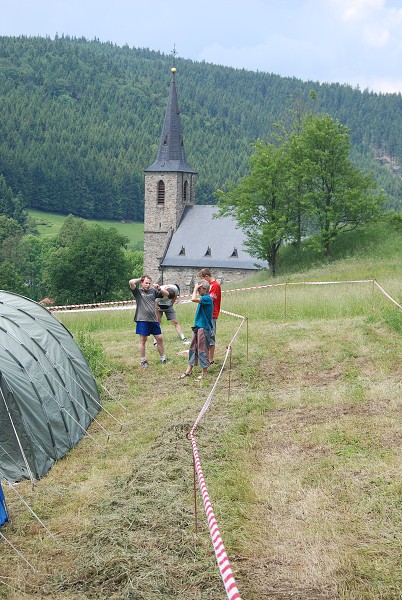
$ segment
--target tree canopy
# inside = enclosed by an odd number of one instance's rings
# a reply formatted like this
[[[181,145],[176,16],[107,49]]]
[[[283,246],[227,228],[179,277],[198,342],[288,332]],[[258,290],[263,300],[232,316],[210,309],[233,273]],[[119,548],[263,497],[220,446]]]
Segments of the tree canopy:
[[[127,282],[131,275],[131,266],[125,251],[128,244],[128,239],[118,233],[114,227],[106,229],[98,225],[87,226],[71,218],[67,224],[74,235],[68,236],[66,226],[59,236],[60,246],[49,254],[47,265],[48,294],[55,298],[59,304],[94,303],[122,299],[127,288]],[[70,245],[65,245],[68,239]]]
[[[298,122],[296,127],[282,137],[276,136],[273,142],[256,141],[254,152],[249,161],[250,174],[242,178],[238,184],[230,186],[227,191],[219,190],[216,195],[220,209],[219,214],[232,214],[247,236],[247,245],[252,255],[269,262],[271,273],[275,276],[277,252],[283,242],[300,242],[302,237],[309,237],[311,243],[318,245],[326,257],[329,257],[331,245],[341,230],[354,228],[376,218],[384,201],[384,195],[377,187],[373,177],[358,170],[351,161],[349,133],[345,126],[327,115],[316,115],[309,113]]]
[[[342,229],[352,229],[377,217],[385,199],[371,175],[363,173],[354,166],[350,157],[350,142],[348,129],[339,122],[324,114],[319,116],[308,115],[304,120],[302,130],[291,136],[290,143],[298,145],[301,162],[301,182],[303,189],[303,203],[311,232],[315,231],[319,246],[328,258],[331,245]]]

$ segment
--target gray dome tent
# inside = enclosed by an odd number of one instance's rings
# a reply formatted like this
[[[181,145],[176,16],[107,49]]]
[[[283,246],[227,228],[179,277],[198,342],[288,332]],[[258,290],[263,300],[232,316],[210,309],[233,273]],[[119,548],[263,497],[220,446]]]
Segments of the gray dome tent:
[[[85,358],[70,333],[47,309],[24,297],[0,290],[0,480],[17,481],[23,479],[41,478],[50,468],[53,462],[61,458],[78,443],[100,408],[100,400],[96,384]]]

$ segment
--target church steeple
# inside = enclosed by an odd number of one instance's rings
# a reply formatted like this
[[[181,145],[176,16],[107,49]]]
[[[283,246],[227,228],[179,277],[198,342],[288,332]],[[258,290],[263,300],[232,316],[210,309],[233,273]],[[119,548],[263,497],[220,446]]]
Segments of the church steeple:
[[[175,79],[176,71],[176,67],[171,68],[172,77],[169,97],[164,120],[157,157],[156,161],[149,167],[144,172],[176,172],[195,173],[191,166],[186,162],[183,139],[181,128],[179,108],[178,104]]]
[[[176,67],[171,68],[172,78],[169,97],[156,161],[144,171],[145,196],[144,201],[144,271],[157,280],[160,273],[160,264],[166,252],[172,236],[179,226],[184,211],[187,206],[195,204],[195,191],[196,173],[186,161],[185,157],[176,89],[175,75]]]

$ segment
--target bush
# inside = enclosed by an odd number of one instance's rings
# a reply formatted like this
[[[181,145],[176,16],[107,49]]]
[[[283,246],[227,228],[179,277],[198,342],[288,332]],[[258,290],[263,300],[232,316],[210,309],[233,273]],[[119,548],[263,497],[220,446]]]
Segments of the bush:
[[[106,371],[104,364],[105,355],[102,344],[94,340],[94,338],[86,331],[80,330],[75,334],[75,339],[87,360],[95,379],[104,375]]]
[[[401,212],[389,211],[385,216],[385,221],[390,227],[396,231],[402,231],[402,214]]]

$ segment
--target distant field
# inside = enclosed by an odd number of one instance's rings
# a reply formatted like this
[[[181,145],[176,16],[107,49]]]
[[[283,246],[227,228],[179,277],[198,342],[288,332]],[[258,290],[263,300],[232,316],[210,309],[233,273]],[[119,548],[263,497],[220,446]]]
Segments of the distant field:
[[[90,220],[84,219],[85,222],[89,224],[98,224],[106,228],[114,227],[120,234],[126,236],[130,241],[130,246],[132,247],[139,243],[143,243],[143,223],[139,222],[123,222]],[[61,215],[34,210],[28,210],[29,215],[34,219],[40,235],[48,236],[57,234],[62,226],[66,217],[65,215]]]

